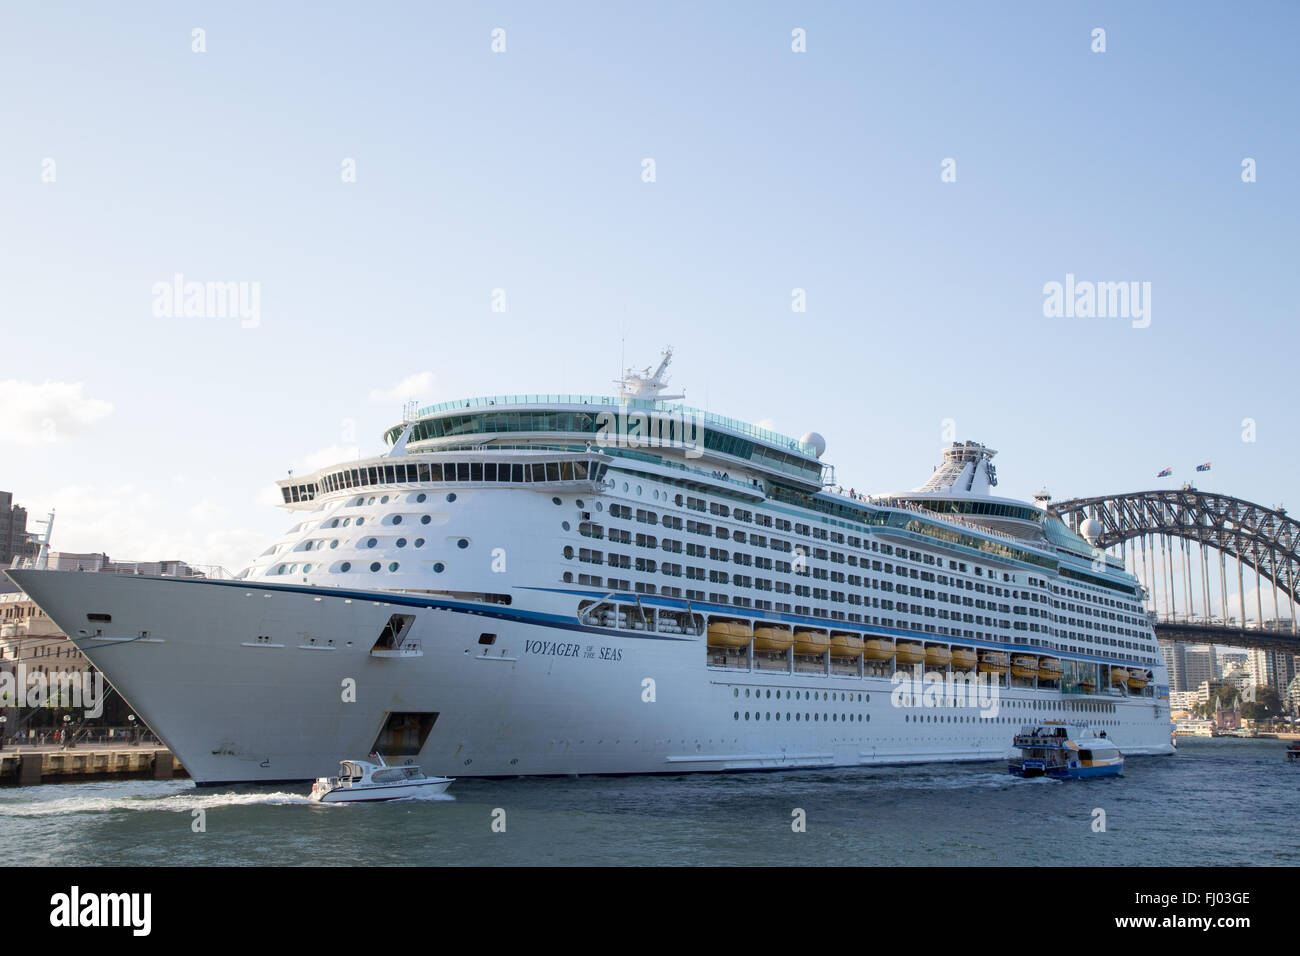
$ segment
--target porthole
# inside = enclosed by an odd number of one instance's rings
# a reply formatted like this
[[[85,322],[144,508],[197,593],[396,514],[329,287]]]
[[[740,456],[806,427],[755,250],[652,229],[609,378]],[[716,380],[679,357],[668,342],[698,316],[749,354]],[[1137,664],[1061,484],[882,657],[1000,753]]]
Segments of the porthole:
[[[570,546],[566,546],[563,550],[563,554],[564,558],[568,559],[572,559],[574,554],[573,548]]]
[[[603,503],[598,501],[595,505],[595,509],[598,513],[603,511]]]
[[[306,564],[303,568],[303,573],[305,574],[310,572],[312,568],[312,564]]]
[[[395,543],[397,548],[404,548],[407,543],[407,539],[403,538],[398,538]]]
[[[426,501],[427,497],[426,493],[421,493],[416,496],[416,503],[422,503]]]
[[[440,562],[436,562],[433,566],[433,571],[436,573],[442,573],[445,569],[445,565]]]
[[[562,506],[562,500],[557,496],[553,496],[551,500],[557,506]]]
[[[389,500],[389,496],[384,494],[380,500],[380,504],[386,504]]]
[[[365,521],[365,517],[358,517],[356,520],[356,525],[359,526],[363,525]]]
[[[417,549],[423,547],[425,543],[425,539],[421,538],[417,538],[414,543],[414,545]]]
[[[562,529],[566,532],[570,530],[570,524],[567,520],[562,523]]]
[[[395,515],[392,520],[392,524],[396,525],[400,525],[402,523],[403,519],[401,515]]]
[[[372,537],[367,539],[366,546],[368,548],[374,548],[377,543],[377,538]]]
[[[636,488],[636,493],[638,496],[642,495],[642,486],[638,485]]]
[[[375,496],[371,496],[368,500],[367,504],[372,506],[375,502]]]
[[[628,482],[625,481],[623,484],[623,491],[626,492],[629,490],[629,486]]]
[[[739,719],[739,712],[737,711],[733,713],[733,719],[738,721]]]
[[[344,519],[343,524],[344,527],[349,526],[352,520],[351,518],[346,518],[348,519]]]
[[[399,562],[390,562],[388,568],[389,572],[396,572],[399,568]]]
[[[733,688],[733,697],[738,697],[739,695],[739,689],[737,688]]]
[[[421,517],[421,523],[426,525],[430,523],[431,519],[430,515],[426,514]]]
[[[564,572],[563,577],[563,581],[566,583],[573,583],[573,572]]]
[[[350,571],[351,566],[350,562],[344,561],[340,566],[340,572],[346,572]]]
[[[376,561],[371,563],[370,568],[370,572],[378,572],[381,567],[381,563]]]
[[[339,541],[336,539],[330,542],[330,548],[332,549],[337,548]]]
[[[446,502],[455,502],[457,497],[455,493],[448,493],[446,496]]]
[[[353,506],[360,506],[364,504],[364,497],[358,497],[354,503],[353,501]]]
[[[584,500],[578,498],[575,502],[576,507],[580,510],[585,508]]]
[[[462,538],[457,541],[457,546],[461,549],[465,549],[469,547],[469,543],[468,539]]]

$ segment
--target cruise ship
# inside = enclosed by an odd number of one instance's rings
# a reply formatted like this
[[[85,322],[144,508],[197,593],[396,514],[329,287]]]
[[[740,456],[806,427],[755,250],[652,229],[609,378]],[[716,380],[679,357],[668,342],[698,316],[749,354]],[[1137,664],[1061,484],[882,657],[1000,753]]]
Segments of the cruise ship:
[[[628,372],[617,395],[501,395],[412,408],[384,436],[385,453],[278,482],[293,525],[233,579],[189,579],[28,569],[8,572],[94,663],[200,784],[310,780],[330,773],[342,755],[378,752],[447,776],[673,773],[1004,759],[1021,727],[1053,721],[1089,724],[1131,756],[1173,753],[1167,678],[1138,583],[1116,559],[1088,543],[1096,528],[1072,530],[1049,511],[1045,494],[1031,503],[997,496],[993,449],[974,442],[953,443],[929,478],[914,491],[874,497],[836,485],[819,434],[797,439],[685,405],[665,393],[670,349],[656,368]],[[953,690],[974,682],[993,695],[993,705],[978,707]]]

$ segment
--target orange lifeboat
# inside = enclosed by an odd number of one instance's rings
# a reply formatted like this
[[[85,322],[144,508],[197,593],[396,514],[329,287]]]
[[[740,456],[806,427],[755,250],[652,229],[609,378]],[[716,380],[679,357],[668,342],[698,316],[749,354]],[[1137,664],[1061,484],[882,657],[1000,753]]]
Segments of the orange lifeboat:
[[[951,649],[952,661],[952,665],[955,669],[968,671],[977,667],[977,654],[975,650],[971,648],[954,647]]]
[[[1008,655],[1004,652],[987,650],[980,652],[978,670],[982,673],[989,673],[1002,674],[1007,672],[1010,666]]]
[[[756,651],[779,653],[783,653],[794,645],[794,639],[790,627],[786,626],[763,625],[754,628],[754,647]]]
[[[794,649],[797,654],[819,656],[825,653],[830,645],[830,637],[825,631],[803,628],[796,628],[794,634]]]
[[[713,621],[708,624],[707,635],[708,646],[712,647],[735,648],[744,647],[748,645],[752,639],[752,630],[748,624],[732,621]]]
[[[925,650],[921,644],[910,641],[897,641],[895,657],[898,664],[903,665],[921,664],[925,658]]]
[[[940,669],[946,669],[952,661],[952,654],[949,648],[945,645],[932,644],[926,647],[925,652],[925,661],[928,667]]]
[[[864,654],[869,661],[888,661],[893,659],[895,655],[895,646],[892,640],[880,638],[873,638],[864,642]]]
[[[1038,672],[1037,659],[1034,655],[1018,654],[1013,656],[1011,670],[1013,676],[1024,678],[1035,678]]]
[[[861,635],[845,632],[832,632],[830,639],[830,650],[832,657],[843,659],[856,659],[861,657],[863,652],[863,641]]]

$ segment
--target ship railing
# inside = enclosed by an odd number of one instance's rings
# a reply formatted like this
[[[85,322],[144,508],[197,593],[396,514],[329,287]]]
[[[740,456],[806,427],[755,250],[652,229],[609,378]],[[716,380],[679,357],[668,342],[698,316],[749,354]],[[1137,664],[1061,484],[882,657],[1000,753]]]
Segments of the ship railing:
[[[790,450],[807,457],[815,457],[815,447],[794,438],[743,421],[674,402],[598,395],[541,393],[499,395],[449,401],[421,407],[416,414],[423,417],[446,411],[465,409],[476,409],[497,406],[542,405],[585,405],[655,411],[693,415],[705,422]]]
[[[909,511],[924,517],[942,520],[977,532],[1004,539],[1015,543],[1019,546],[1042,547],[1032,540],[1018,537],[1005,532],[972,522],[956,515],[932,510],[903,500],[891,498],[864,498],[859,495],[849,495],[840,491],[841,496],[849,497],[871,505]]]

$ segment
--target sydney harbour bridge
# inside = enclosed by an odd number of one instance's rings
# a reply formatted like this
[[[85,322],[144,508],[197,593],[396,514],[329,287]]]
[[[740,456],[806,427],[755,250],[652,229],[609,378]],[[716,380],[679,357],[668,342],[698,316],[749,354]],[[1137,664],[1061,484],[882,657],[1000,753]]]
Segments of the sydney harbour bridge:
[[[1155,630],[1160,639],[1300,653],[1300,632],[1297,628],[1295,586],[1300,574],[1300,524],[1280,507],[1272,508],[1223,494],[1200,491],[1187,484],[1178,490],[1154,490],[1053,502],[1049,508],[1077,533],[1089,532],[1094,546],[1120,558],[1148,592],[1148,610],[1155,612]]]

